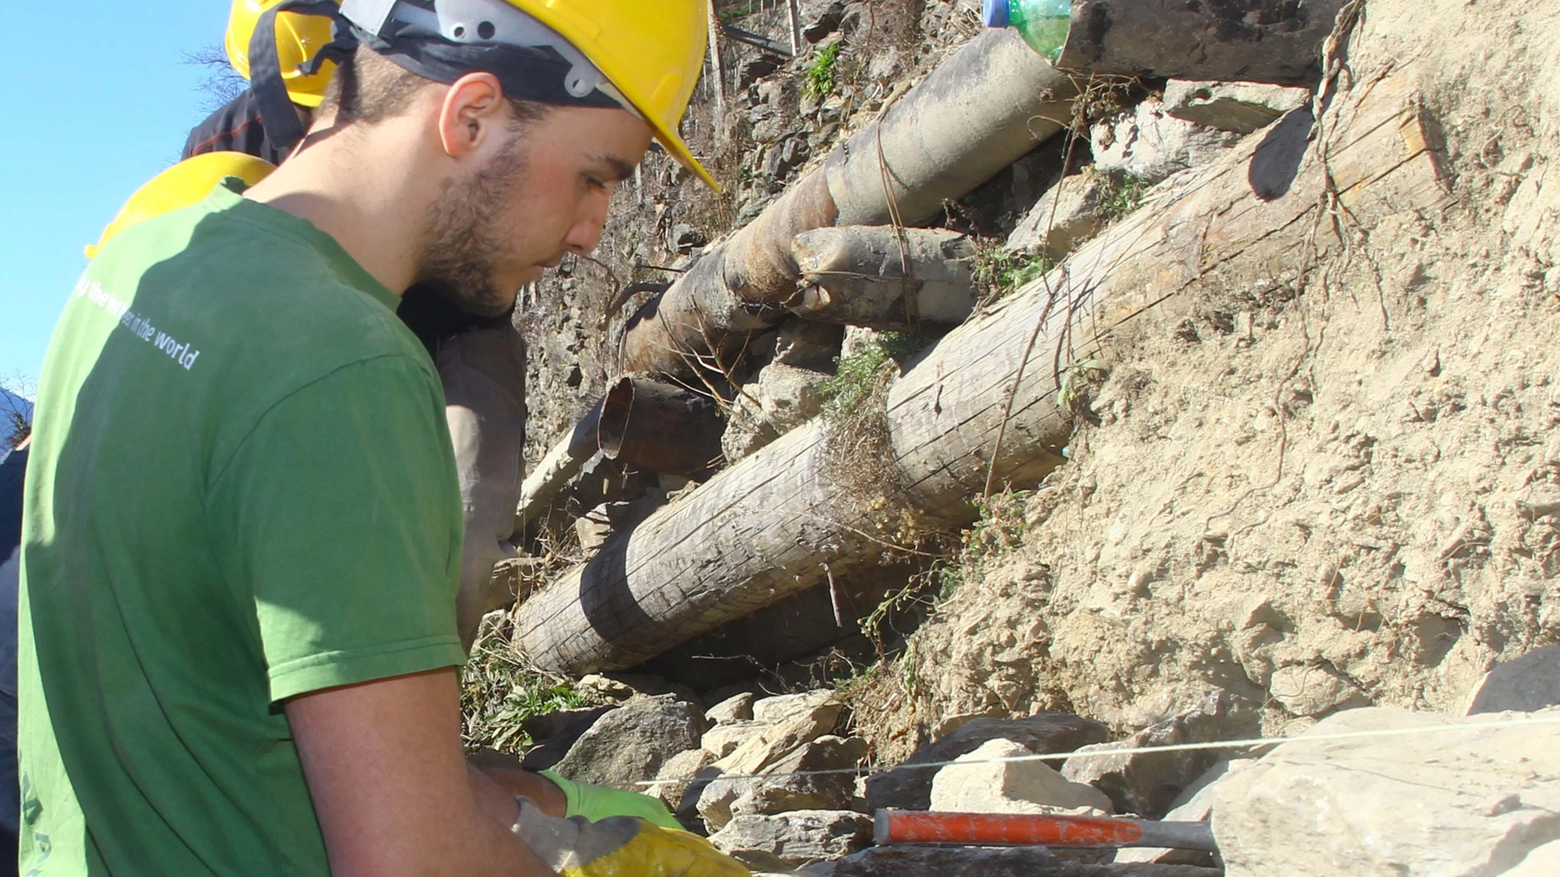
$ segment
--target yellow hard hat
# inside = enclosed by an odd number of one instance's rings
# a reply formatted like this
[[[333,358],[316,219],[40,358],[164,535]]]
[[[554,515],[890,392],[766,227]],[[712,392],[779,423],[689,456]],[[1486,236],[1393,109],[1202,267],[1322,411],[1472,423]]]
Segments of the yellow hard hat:
[[[655,129],[659,143],[715,190],[720,188],[693,155],[679,133],[679,125],[701,73],[708,43],[707,0],[534,0],[508,0],[559,33],[588,57]]]
[[[508,43],[537,46],[535,31],[524,23],[504,19],[504,6],[516,8],[561,38],[563,45],[544,39],[542,43],[558,49],[567,58],[576,51],[606,80],[604,91],[627,105],[653,127],[658,142],[713,189],[720,187],[693,155],[679,133],[679,123],[702,71],[708,36],[708,0],[433,0],[432,11],[404,0],[343,0],[342,13],[369,34],[382,35],[393,20],[434,32],[454,44]]]
[[[319,107],[337,66],[328,60],[314,75],[304,75],[298,68],[313,58],[320,49],[332,41],[332,20],[324,16],[282,11],[275,16],[275,31],[278,60],[288,95],[294,103],[311,108]],[[225,50],[232,67],[246,79],[250,78],[249,48],[259,17],[283,0],[233,0],[225,42]]]
[[[212,152],[195,156],[170,167],[139,188],[126,202],[104,231],[97,245],[85,247],[86,256],[93,260],[102,247],[123,230],[139,222],[200,202],[227,176],[239,177],[248,185],[254,185],[271,173],[276,167],[265,160],[239,152]]]

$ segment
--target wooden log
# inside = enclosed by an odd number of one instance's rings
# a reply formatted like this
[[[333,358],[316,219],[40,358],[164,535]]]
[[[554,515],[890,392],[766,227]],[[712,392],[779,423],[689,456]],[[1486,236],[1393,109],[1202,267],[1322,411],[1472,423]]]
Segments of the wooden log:
[[[710,396],[644,378],[624,377],[614,384],[603,399],[598,430],[600,448],[607,458],[635,468],[656,473],[689,476],[707,473],[720,461],[721,440],[725,427],[716,403]]]
[[[912,224],[939,211],[946,201],[961,198],[1068,124],[1076,83],[1032,52],[1014,31],[991,31],[969,42],[867,127],[834,150],[820,167],[807,175],[749,225],[710,250],[669,288],[631,316],[620,349],[620,369],[625,373],[688,377],[701,369],[728,372],[753,334],[771,329],[790,314],[781,304],[795,295],[798,273],[790,243],[799,232],[835,225]]]
[[[820,422],[793,431],[605,545],[600,555],[539,592],[515,610],[516,645],[541,666],[568,673],[629,667],[693,637],[825,580],[825,564],[838,576],[876,562],[901,511],[945,525],[965,524],[975,517],[969,501],[994,474],[996,484],[1030,487],[1063,461],[1059,451],[1070,438],[1070,413],[1057,407],[1060,392],[1077,374],[1073,364],[1096,359],[1109,363],[1115,327],[1153,311],[1167,316],[1193,304],[1205,274],[1230,269],[1269,272],[1339,248],[1330,223],[1335,195],[1362,224],[1399,211],[1435,211],[1449,202],[1438,136],[1422,105],[1416,60],[1340,93],[1329,108],[1324,133],[1308,144],[1313,129],[1304,110],[1243,143],[1222,161],[1173,181],[1153,194],[1146,205],[1047,274],[945,337],[917,360],[889,390],[882,441],[873,441],[869,430],[840,431]]]
[[[520,500],[516,513],[515,532],[522,532],[527,522],[537,519],[542,511],[563,489],[599,449],[598,428],[604,400],[599,400],[571,430],[555,444],[522,483]]]
[[[974,288],[974,248],[966,235],[939,229],[897,229],[891,226],[846,226],[805,231],[794,238],[791,249],[805,287],[787,305],[804,319],[895,330],[948,330],[966,321],[978,301]]]
[[[1217,3],[1146,3],[1141,0],[1073,0],[1069,33],[1056,62],[1058,67],[1090,73],[1111,73],[1150,78],[1177,78],[1263,82],[1290,85],[1313,85],[1320,75],[1320,53],[1346,0],[1234,0]]]

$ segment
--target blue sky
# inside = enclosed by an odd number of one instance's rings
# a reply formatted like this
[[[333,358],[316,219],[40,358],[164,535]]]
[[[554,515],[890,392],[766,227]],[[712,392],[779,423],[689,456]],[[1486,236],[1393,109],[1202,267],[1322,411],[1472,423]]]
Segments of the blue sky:
[[[0,378],[20,374],[36,377],[58,312],[86,261],[81,249],[95,240],[129,194],[177,159],[188,130],[205,117],[207,99],[199,88],[209,73],[184,61],[184,55],[221,43],[230,4],[222,0],[163,0],[152,4],[82,0],[76,3],[13,3],[7,15],[9,44],[0,55],[0,89],[6,114],[0,134]]]

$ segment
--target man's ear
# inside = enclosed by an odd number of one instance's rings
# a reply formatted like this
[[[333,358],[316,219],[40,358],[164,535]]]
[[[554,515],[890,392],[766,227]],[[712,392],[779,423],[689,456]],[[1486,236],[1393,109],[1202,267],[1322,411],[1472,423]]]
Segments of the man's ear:
[[[479,72],[465,75],[449,86],[440,110],[438,126],[442,147],[448,156],[459,159],[479,151],[487,140],[495,135],[499,126],[506,122],[506,108],[501,85],[495,76],[489,73]]]

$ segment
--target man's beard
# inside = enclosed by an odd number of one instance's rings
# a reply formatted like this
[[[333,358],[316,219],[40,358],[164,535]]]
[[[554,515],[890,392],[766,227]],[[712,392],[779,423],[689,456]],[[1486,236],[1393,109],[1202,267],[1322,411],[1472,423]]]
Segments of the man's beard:
[[[424,237],[425,247],[417,278],[469,313],[486,316],[504,315],[512,308],[516,290],[499,290],[494,283],[495,259],[512,244],[507,234],[496,222],[515,187],[521,183],[524,155],[518,135],[485,167],[464,183],[451,182],[433,208]]]

